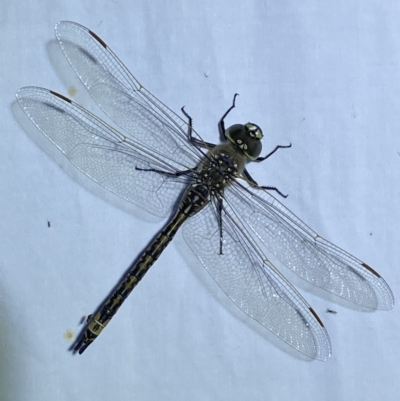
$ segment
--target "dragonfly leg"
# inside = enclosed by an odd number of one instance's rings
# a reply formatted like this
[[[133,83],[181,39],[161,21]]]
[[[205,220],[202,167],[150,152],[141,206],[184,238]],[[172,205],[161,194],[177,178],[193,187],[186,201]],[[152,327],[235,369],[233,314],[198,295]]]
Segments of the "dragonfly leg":
[[[278,194],[284,198],[287,198],[288,195],[284,195],[278,188],[271,186],[260,186],[252,177],[249,172],[245,169],[243,172],[243,174],[249,183],[254,187],[260,189],[268,190],[277,192]]]
[[[206,148],[211,149],[217,145],[207,142],[205,142],[196,138],[193,138],[193,119],[185,110],[182,106],[181,110],[184,115],[188,118],[188,132],[187,134],[189,142],[193,144],[194,146],[202,148]],[[219,133],[221,138],[227,139],[225,133],[225,127],[224,120],[233,108],[236,108],[235,103],[238,93],[235,93],[233,99],[232,104],[229,108],[224,114],[220,120],[218,124]],[[276,149],[270,154],[266,156],[268,157],[278,149]]]
[[[260,162],[265,160],[274,154],[278,149],[285,148],[289,148],[293,145],[291,143],[288,145],[278,145],[269,153],[265,156],[263,157],[259,157],[253,161],[257,162]]]
[[[207,142],[203,141],[193,137],[193,120],[191,116],[185,111],[184,107],[182,107],[181,110],[184,115],[188,118],[188,130],[187,134],[188,138],[188,141],[198,148],[206,148],[211,149],[215,147],[217,145]]]
[[[222,197],[218,197],[217,202],[218,200],[218,210],[217,208],[218,216],[219,235],[220,241],[220,247],[219,254],[222,255],[223,255],[223,248],[222,250],[223,244],[223,236],[222,217],[223,203],[223,199]]]
[[[266,190],[274,191],[278,193],[281,197],[286,198],[288,197],[288,194],[286,194],[286,195],[281,192],[278,188],[271,186],[259,186],[258,188]]]
[[[223,138],[227,139],[225,133],[226,130],[225,129],[224,119],[225,119],[232,109],[236,107],[235,104],[236,98],[238,95],[238,93],[235,93],[233,99],[232,104],[228,110],[227,110],[221,118],[218,124],[218,127],[221,138]]]
[[[269,186],[260,186],[252,177],[246,168],[243,172],[243,174],[250,184],[257,188],[268,190],[275,191],[281,196],[286,199],[288,195],[284,195],[280,190],[275,187]],[[265,160],[274,154],[278,149],[285,148],[289,148],[292,146],[291,143],[288,145],[278,145],[269,153],[265,156],[263,157],[259,157],[253,161],[260,162]]]

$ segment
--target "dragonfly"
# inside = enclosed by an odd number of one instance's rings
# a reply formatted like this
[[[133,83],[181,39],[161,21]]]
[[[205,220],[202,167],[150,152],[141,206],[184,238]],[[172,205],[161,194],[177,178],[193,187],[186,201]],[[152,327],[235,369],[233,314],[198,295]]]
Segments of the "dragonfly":
[[[241,310],[292,347],[310,358],[325,361],[331,356],[331,343],[325,326],[315,311],[269,259],[273,257],[303,279],[350,302],[366,308],[387,310],[393,307],[394,298],[389,286],[381,276],[368,265],[321,237],[285,207],[277,198],[284,196],[277,188],[259,185],[247,171],[247,163],[264,161],[279,149],[290,146],[279,146],[262,157],[262,129],[254,123],[235,124],[225,129],[225,119],[235,106],[236,97],[217,125],[222,142],[217,145],[204,141],[194,128],[191,116],[182,108],[182,116],[177,115],[142,86],[102,39],[90,30],[74,22],[62,21],[55,26],[56,37],[67,60],[94,100],[116,125],[110,125],[66,97],[51,90],[35,87],[26,87],[17,91],[16,97],[20,106],[33,123],[77,169],[107,190],[160,218],[170,217],[169,221],[137,259],[106,301],[88,317],[81,334],[74,345],[74,352],[82,353],[101,333],[136,286],[180,229],[187,245],[222,290]]]

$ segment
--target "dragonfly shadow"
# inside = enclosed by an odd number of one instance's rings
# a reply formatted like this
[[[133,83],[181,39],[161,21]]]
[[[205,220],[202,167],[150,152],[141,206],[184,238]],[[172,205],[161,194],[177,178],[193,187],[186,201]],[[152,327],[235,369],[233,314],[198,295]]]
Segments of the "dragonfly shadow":
[[[15,333],[21,333],[21,323],[11,317],[13,308],[11,307],[13,296],[4,296],[0,304],[0,358],[1,362],[0,377],[0,399],[5,400],[12,394],[18,394],[18,381],[13,380],[13,374],[20,371],[25,364],[24,360],[27,352],[29,352],[28,348],[31,343],[32,337],[25,342],[22,342],[21,346],[16,348],[14,353],[9,351],[16,338],[18,341],[19,335]],[[7,288],[3,286],[3,280],[0,284],[0,290],[2,294],[7,294]],[[5,271],[5,266],[0,261],[0,271]],[[25,334],[29,336],[33,336],[34,332],[28,330]]]
[[[73,70],[62,52],[57,40],[55,39],[49,41],[46,47],[50,62],[56,74],[61,81],[63,88],[68,88],[68,96],[78,103],[82,105],[86,108],[95,105],[86,89]]]

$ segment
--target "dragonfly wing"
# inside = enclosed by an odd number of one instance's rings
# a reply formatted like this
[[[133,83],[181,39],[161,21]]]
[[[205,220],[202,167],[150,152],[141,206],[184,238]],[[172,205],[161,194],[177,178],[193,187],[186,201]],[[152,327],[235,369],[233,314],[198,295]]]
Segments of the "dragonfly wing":
[[[227,204],[222,213],[223,235],[222,254],[220,254],[220,238],[217,214],[217,207],[211,203],[205,208],[186,222],[183,227],[183,235],[188,245],[219,286],[238,307],[295,349],[312,358],[326,360],[331,356],[331,346],[327,332],[320,319],[304,299],[290,283],[276,270],[255,245],[249,233],[235,216],[234,212]]]
[[[194,166],[198,163],[199,151],[188,142],[187,136],[188,124],[178,116],[143,87],[134,77],[107,45],[96,35],[86,28],[74,22],[62,21],[57,24],[55,30],[57,38],[64,54],[70,64],[95,101],[112,120],[116,122],[126,133],[139,143],[145,143],[155,152],[163,155],[174,160],[176,169],[183,165],[188,166]]]
[[[383,278],[369,266],[353,256],[321,237],[307,226],[275,198],[264,190],[255,190],[236,182],[226,193],[226,200],[236,212],[240,214],[246,226],[255,234],[266,253],[270,252],[290,269],[304,279],[351,302],[373,309],[391,309],[394,303],[394,297],[389,287]]]
[[[153,153],[145,146],[137,143],[121,134],[86,110],[64,97],[46,89],[34,87],[27,87],[19,90],[16,96],[18,102],[26,114],[41,132],[80,170],[94,181],[117,195],[157,216],[164,217],[170,214],[183,189],[187,186],[187,177],[174,177],[173,174],[177,171],[170,159]],[[147,171],[138,171],[136,167],[144,169],[157,169],[171,174],[171,176]]]

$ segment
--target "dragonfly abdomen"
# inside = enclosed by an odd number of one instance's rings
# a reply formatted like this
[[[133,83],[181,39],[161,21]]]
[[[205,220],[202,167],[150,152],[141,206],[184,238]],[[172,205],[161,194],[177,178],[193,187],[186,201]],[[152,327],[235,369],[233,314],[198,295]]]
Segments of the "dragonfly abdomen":
[[[76,343],[75,350],[82,354],[87,347],[97,338],[116,313],[125,300],[151,267],[171,241],[180,227],[186,219],[200,211],[209,201],[209,195],[210,191],[208,187],[203,185],[191,185],[186,191],[181,200],[178,211],[170,222],[162,229],[154,240],[146,249],[134,265],[130,269],[124,279],[117,287],[113,293],[105,302],[101,308],[95,315],[89,315],[87,321],[87,327],[80,340]]]

